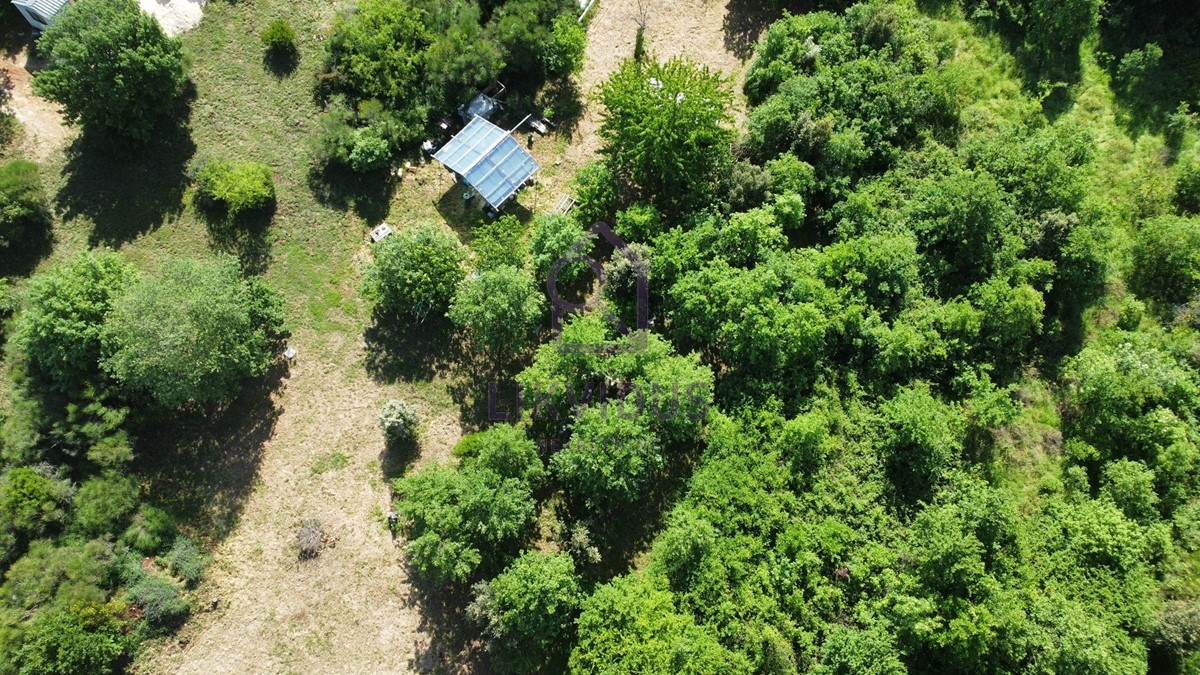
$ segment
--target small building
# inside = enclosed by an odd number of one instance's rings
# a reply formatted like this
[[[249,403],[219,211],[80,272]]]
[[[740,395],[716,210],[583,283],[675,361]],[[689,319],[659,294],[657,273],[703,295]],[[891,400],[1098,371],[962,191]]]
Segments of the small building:
[[[540,168],[533,158],[509,132],[480,117],[475,117],[469,124],[434,154],[434,158],[458,175],[479,193],[490,207],[497,210],[521,188]]]
[[[43,31],[48,28],[56,16],[72,0],[13,0],[13,4],[36,31]]]

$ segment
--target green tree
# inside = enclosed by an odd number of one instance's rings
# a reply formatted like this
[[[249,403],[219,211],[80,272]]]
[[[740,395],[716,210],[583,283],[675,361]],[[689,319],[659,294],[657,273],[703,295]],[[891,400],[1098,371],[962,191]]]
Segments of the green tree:
[[[91,603],[76,606],[66,610],[41,611],[29,625],[24,642],[17,657],[21,675],[105,675],[116,672],[117,659],[125,652],[128,639],[124,632],[120,618],[123,607],[115,603],[103,604]]]
[[[439,315],[446,312],[459,284],[465,275],[462,265],[466,252],[454,235],[433,225],[425,225],[400,231],[378,243],[374,248],[374,262],[366,268],[363,293],[381,311],[409,317],[416,321],[424,321],[430,314]]]
[[[703,67],[678,58],[666,62],[651,61],[644,63],[628,60],[600,87],[600,98],[606,108],[599,132],[605,144],[603,151],[611,168],[643,197],[670,212],[701,204],[712,194],[716,181],[733,163],[731,148],[733,137],[729,108],[732,96],[723,78]]]
[[[431,466],[394,482],[396,498],[395,507],[408,533],[408,542],[405,547],[415,569],[424,576],[442,583],[465,582],[481,567],[488,570],[499,567],[519,543],[533,521],[536,506],[528,485],[518,478],[505,478],[487,469],[460,470],[447,466]]]
[[[72,517],[72,528],[89,537],[98,537],[122,531],[130,515],[138,506],[139,488],[131,477],[113,473],[91,477],[82,483],[75,498],[75,507]]]
[[[1200,290],[1200,217],[1159,216],[1142,223],[1133,250],[1134,265],[1130,277],[1131,286],[1141,295],[1164,303],[1181,304],[1193,298]]]
[[[101,367],[129,390],[145,392],[167,408],[235,397],[246,379],[264,374],[274,357],[271,346],[282,323],[281,298],[256,278],[242,279],[237,258],[224,256],[211,263],[180,259],[170,261],[159,276],[142,278],[115,303],[103,329],[102,339],[105,355]]]
[[[537,490],[546,477],[547,472],[534,441],[529,439],[522,428],[506,424],[494,426],[465,438],[454,450],[454,454],[462,459],[462,467],[488,470],[504,478],[518,479],[532,490]]]
[[[963,445],[964,419],[961,411],[952,405],[939,401],[933,396],[927,383],[919,383],[911,387],[903,388],[882,406],[884,429],[881,445],[881,450],[892,486],[901,499],[910,504],[929,499],[938,485],[945,480],[951,468],[958,464]]]
[[[505,571],[490,581],[478,584],[475,589],[476,597],[467,612],[483,625],[489,649],[493,654],[492,666],[499,672],[524,673],[537,672],[544,668],[556,653],[564,653],[582,594],[572,558],[564,553],[529,552],[516,559]]]
[[[641,673],[647,675],[716,675],[720,673],[749,672],[753,670],[745,658],[724,648],[711,632],[696,624],[692,617],[676,610],[671,592],[656,587],[652,580],[640,575],[620,577],[598,588],[584,601],[578,621],[578,639],[570,657],[570,671],[581,673]]]
[[[0,165],[0,247],[7,247],[22,241],[37,229],[45,229],[50,223],[50,214],[47,204],[45,192],[37,165],[23,160],[12,160]]]
[[[68,121],[81,124],[85,129],[106,130],[131,140],[148,141],[158,120],[170,114],[183,91],[186,80],[182,48],[179,40],[165,35],[156,19],[142,12],[135,0],[83,0],[66,6],[38,41],[38,50],[48,60],[48,67],[35,74],[34,89],[37,94],[62,105]]]
[[[78,258],[33,277],[26,295],[25,308],[16,319],[14,339],[35,366],[64,386],[73,386],[97,372],[101,353],[101,333],[103,324],[114,303],[138,278],[137,271],[116,253],[100,251],[81,254]]]
[[[638,413],[633,402],[625,401],[587,408],[575,421],[570,442],[551,459],[551,467],[570,497],[576,500],[590,512],[598,514],[629,505],[646,494],[654,477],[664,464],[658,441],[652,432],[636,417]]]
[[[461,285],[449,309],[448,316],[457,326],[465,330],[472,344],[481,352],[497,358],[507,358],[529,349],[533,344],[538,324],[545,311],[544,296],[528,271],[508,265],[476,273]]]
[[[568,284],[579,279],[591,269],[587,263],[576,259],[588,256],[593,250],[595,235],[570,216],[558,214],[538,216],[535,224],[530,245],[532,260],[540,280],[546,280],[556,263],[563,261],[557,272],[556,281],[559,284]]]

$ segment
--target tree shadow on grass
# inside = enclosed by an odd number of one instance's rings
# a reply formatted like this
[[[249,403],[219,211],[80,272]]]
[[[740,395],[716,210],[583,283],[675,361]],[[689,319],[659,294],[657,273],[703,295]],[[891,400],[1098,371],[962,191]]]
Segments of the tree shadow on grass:
[[[266,376],[248,382],[241,395],[226,405],[193,412],[148,416],[135,425],[139,451],[135,466],[148,482],[149,493],[183,523],[217,540],[225,538],[238,523],[244,504],[254,485],[265,444],[272,436],[281,411],[273,399],[286,377],[287,364],[279,361]]]
[[[456,183],[439,198],[435,206],[440,215],[465,244],[470,245],[474,238],[477,227],[499,216],[489,217],[482,198],[465,182],[460,181]],[[515,216],[521,223],[526,223],[533,218],[533,212],[517,200],[519,194],[503,206],[503,215]],[[464,199],[465,194],[471,194],[471,199]]]
[[[376,312],[372,325],[363,333],[366,344],[365,368],[370,376],[380,383],[393,383],[400,380],[427,381],[448,370],[454,351],[453,327],[445,317],[434,316],[421,323],[416,323],[410,318]]]
[[[269,49],[264,52],[262,61],[265,69],[277,79],[283,79],[293,74],[298,66],[300,58],[299,51],[294,47],[281,49]]]
[[[65,182],[57,196],[57,207],[64,218],[87,217],[94,225],[89,244],[118,246],[160,226],[166,219],[178,216],[182,211],[182,199],[187,183],[185,168],[196,149],[187,124],[194,91],[189,89],[182,98],[173,118],[161,120],[147,144],[132,147],[125,140],[93,130],[78,137],[66,150]]]
[[[409,566],[408,575],[412,582],[409,604],[418,610],[420,617],[419,633],[429,636],[429,642],[419,642],[409,668],[416,672],[461,672],[484,673],[491,672],[485,652],[478,638],[479,630],[467,616],[466,609],[472,599],[470,589],[465,586],[446,586],[423,579],[417,571]]]
[[[22,237],[9,243],[7,247],[0,247],[0,277],[21,276],[27,276],[33,272],[41,261],[51,253],[54,239],[51,228],[47,225],[39,225],[32,231],[28,232]]]
[[[198,211],[204,219],[214,248],[220,251],[238,256],[244,273],[255,275],[265,272],[271,257],[270,244],[267,237],[268,230],[274,215],[274,207],[242,213],[235,218],[230,216],[222,207],[200,205]]]
[[[1172,116],[1183,102],[1190,103],[1193,113],[1200,108],[1200,54],[1194,47],[1195,37],[1200,31],[1200,17],[1194,0],[1166,0],[1153,4],[1125,3],[1103,18],[1100,28],[1100,49],[1103,61],[1112,76],[1112,88],[1122,114],[1117,117],[1126,129],[1136,135],[1144,132],[1159,133],[1171,130]],[[1172,151],[1177,151],[1181,133],[1167,133],[1167,141]],[[1155,60],[1147,47],[1152,44],[1161,49],[1161,56]]]
[[[723,26],[725,48],[743,61],[751,57],[764,30],[772,23],[782,17],[785,9],[795,14],[812,11],[814,3],[810,0],[792,0],[786,3],[766,3],[759,0],[729,0]]]
[[[314,166],[309,173],[309,186],[320,203],[341,210],[351,210],[373,227],[379,224],[387,214],[395,186],[390,174],[385,170],[366,173],[357,173],[348,168],[332,164]]]

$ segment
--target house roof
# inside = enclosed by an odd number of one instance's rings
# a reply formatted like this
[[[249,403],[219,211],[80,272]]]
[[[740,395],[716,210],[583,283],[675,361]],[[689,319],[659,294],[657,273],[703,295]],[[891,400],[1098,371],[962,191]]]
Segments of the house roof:
[[[498,208],[518,191],[523,184],[540,168],[536,162],[507,131],[480,117],[476,117],[435,154],[434,158],[462,177],[481,194],[486,202],[494,208]]]
[[[13,0],[14,4],[32,9],[48,20],[57,15],[71,0]]]

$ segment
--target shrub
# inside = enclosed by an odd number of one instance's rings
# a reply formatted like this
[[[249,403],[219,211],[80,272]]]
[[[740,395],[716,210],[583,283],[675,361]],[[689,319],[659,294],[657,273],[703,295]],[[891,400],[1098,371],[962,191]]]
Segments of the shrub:
[[[36,228],[45,229],[49,224],[49,211],[39,170],[36,164],[19,160],[14,160],[0,166],[0,247],[6,247],[21,241]]]
[[[82,124],[85,129],[106,129],[126,139],[149,141],[158,120],[172,112],[187,80],[184,70],[184,57],[180,40],[165,35],[156,19],[143,12],[135,0],[89,0],[68,4],[38,41],[38,51],[49,62],[49,67],[38,72],[34,80],[34,89],[37,94],[62,105],[69,122]]]
[[[1177,208],[1184,213],[1200,215],[1200,157],[1193,157],[1187,160],[1180,161],[1177,165],[1177,178],[1175,188],[1174,200]]]
[[[160,553],[175,534],[175,521],[166,511],[148,504],[142,504],[132,518],[130,525],[120,537],[121,543],[143,554],[155,554]]]
[[[545,307],[544,292],[540,289],[529,271],[508,266],[482,271],[461,284],[448,313],[449,318],[466,332],[474,349],[498,359],[508,358],[527,350],[535,343],[534,336]]]
[[[468,609],[468,614],[483,625],[489,648],[494,654],[492,665],[497,672],[527,673],[541,671],[550,660],[551,655],[564,650],[582,595],[572,558],[564,553],[529,552],[521,556],[507,569],[489,582],[482,582],[476,586],[476,599]]]
[[[363,290],[364,295],[376,304],[376,309],[388,313],[403,315],[417,321],[424,321],[430,314],[441,315],[445,313],[464,274],[462,267],[465,251],[455,236],[432,224],[399,231],[374,246],[374,262],[366,268]]]
[[[209,401],[230,399],[240,391],[244,380],[265,374],[275,355],[272,348],[283,320],[280,296],[256,278],[243,278],[237,258],[224,255],[213,263],[179,259],[168,262],[160,277],[140,279],[114,306],[104,325],[102,341],[106,355],[101,364],[104,370],[132,392],[148,392],[159,404],[171,408]]]
[[[20,652],[16,656],[22,674],[105,674],[113,672],[118,659],[126,650],[127,640],[119,619],[123,607],[116,603],[88,603],[65,609],[48,609],[40,612],[28,626]]]
[[[183,580],[188,587],[194,586],[201,578],[207,562],[206,558],[194,540],[181,536],[176,539],[167,557],[167,563],[171,572]]]
[[[269,51],[280,53],[295,52],[297,36],[293,28],[286,20],[276,19],[265,28],[260,35],[263,46]]]
[[[125,519],[137,507],[139,492],[138,487],[131,477],[110,473],[105,475],[90,478],[83,483],[76,497],[72,524],[74,529],[90,537],[102,536],[107,533],[120,531]]]
[[[419,418],[415,407],[405,401],[393,399],[387,401],[380,412],[379,419],[380,426],[389,445],[413,441],[416,437]]]
[[[542,63],[547,73],[553,76],[564,77],[576,74],[582,70],[587,39],[585,27],[575,18],[567,13],[555,18],[549,41],[545,43],[542,55]]]
[[[202,200],[224,209],[230,218],[235,218],[245,212],[269,209],[275,202],[275,192],[272,169],[265,165],[252,162],[235,162],[213,161],[205,163],[200,169],[196,178],[197,190]]]
[[[14,340],[37,367],[58,383],[74,388],[79,381],[89,378],[96,373],[101,354],[101,338],[102,326],[113,304],[137,278],[137,271],[120,256],[111,252],[86,252],[71,261],[34,276],[27,291],[23,310],[15,321]]]
[[[523,429],[509,424],[491,426],[486,430],[466,437],[454,450],[454,454],[462,459],[463,468],[489,470],[504,478],[514,478],[521,481],[533,490],[537,489],[546,476],[547,472],[533,440],[529,439]]]
[[[186,618],[190,610],[189,603],[182,595],[178,586],[169,579],[156,574],[146,574],[127,591],[129,600],[143,609],[146,620],[151,624],[158,627],[179,625]]]
[[[69,481],[53,479],[28,467],[12,468],[0,478],[0,517],[3,521],[0,526],[12,528],[18,532],[34,537],[44,534],[50,526],[62,522],[65,518],[65,507],[71,502],[72,490]]]
[[[315,558],[319,553],[324,537],[322,525],[318,519],[308,518],[303,521],[297,533],[297,542],[300,559],[307,560]]]

